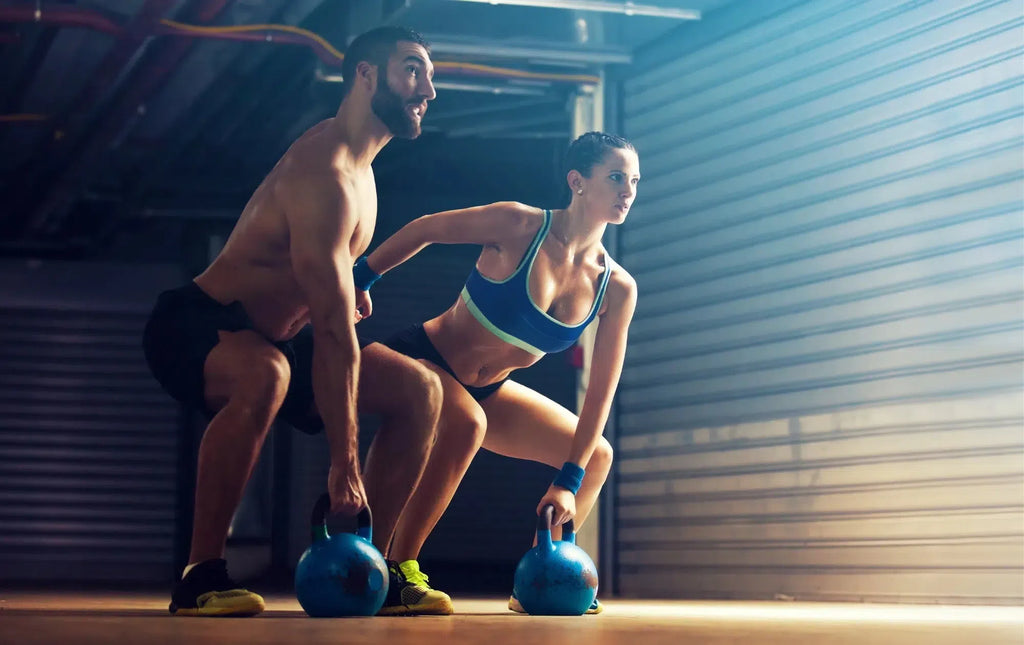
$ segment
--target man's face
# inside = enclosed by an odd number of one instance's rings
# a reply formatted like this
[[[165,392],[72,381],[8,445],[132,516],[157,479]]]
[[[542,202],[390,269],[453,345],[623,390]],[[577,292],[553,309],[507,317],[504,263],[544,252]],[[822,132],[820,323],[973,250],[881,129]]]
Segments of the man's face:
[[[427,102],[437,96],[432,83],[433,66],[426,51],[420,44],[400,40],[385,69],[381,69],[371,106],[374,113],[385,125],[394,136],[411,139],[418,137],[421,132],[421,121],[427,109]]]

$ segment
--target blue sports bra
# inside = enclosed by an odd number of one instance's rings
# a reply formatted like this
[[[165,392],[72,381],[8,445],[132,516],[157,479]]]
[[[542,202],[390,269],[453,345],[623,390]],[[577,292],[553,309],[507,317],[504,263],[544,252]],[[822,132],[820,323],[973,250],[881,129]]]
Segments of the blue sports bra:
[[[598,312],[611,273],[607,258],[593,306],[587,318],[578,325],[569,325],[559,321],[537,307],[529,293],[529,276],[537,253],[551,225],[551,211],[545,210],[543,224],[512,275],[501,281],[492,280],[480,274],[475,265],[461,293],[461,297],[474,317],[486,328],[500,339],[536,355],[562,351],[573,345]]]

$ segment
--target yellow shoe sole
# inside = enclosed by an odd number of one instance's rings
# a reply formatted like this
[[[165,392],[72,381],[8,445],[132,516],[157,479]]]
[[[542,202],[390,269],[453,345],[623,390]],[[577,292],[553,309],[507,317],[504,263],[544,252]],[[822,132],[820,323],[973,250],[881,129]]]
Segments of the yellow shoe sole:
[[[257,594],[241,590],[232,590],[225,592],[209,592],[198,597],[197,601],[198,607],[192,608],[178,608],[170,613],[176,616],[214,617],[245,617],[257,615],[265,610],[265,603],[263,598]]]
[[[453,603],[449,600],[442,599],[434,602],[411,605],[401,605],[385,606],[378,612],[377,616],[404,616],[427,615],[450,615],[454,613]]]

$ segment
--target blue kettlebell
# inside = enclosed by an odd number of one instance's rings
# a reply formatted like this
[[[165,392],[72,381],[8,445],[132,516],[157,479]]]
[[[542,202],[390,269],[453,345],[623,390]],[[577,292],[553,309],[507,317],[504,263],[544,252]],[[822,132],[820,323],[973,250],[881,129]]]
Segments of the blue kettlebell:
[[[359,512],[356,533],[329,534],[326,522],[331,498],[325,493],[316,501],[311,518],[312,543],[298,561],[295,574],[295,588],[298,601],[307,614],[312,617],[374,616],[383,605],[388,589],[388,571],[383,557],[372,543],[372,518],[368,506]]]
[[[597,596],[598,579],[596,567],[586,552],[575,544],[575,537],[571,519],[563,525],[563,540],[552,543],[551,530],[554,507],[547,504],[538,517],[537,534],[537,545],[524,555],[517,566],[514,579],[514,593],[526,612],[535,615],[583,615],[589,608]]]

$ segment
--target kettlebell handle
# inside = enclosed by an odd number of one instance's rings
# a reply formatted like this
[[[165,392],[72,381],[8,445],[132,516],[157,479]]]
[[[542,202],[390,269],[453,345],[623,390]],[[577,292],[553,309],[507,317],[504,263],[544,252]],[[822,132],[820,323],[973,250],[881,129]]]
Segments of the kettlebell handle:
[[[325,492],[317,500],[312,511],[310,523],[311,529],[311,537],[314,542],[325,539],[329,536],[326,520],[330,510],[330,494]],[[365,539],[372,542],[372,514],[368,505],[361,509],[357,515],[357,527],[356,534]]]
[[[554,508],[552,504],[548,504],[543,507],[538,517],[537,530],[550,532],[552,528]],[[571,543],[575,543],[574,527],[573,520],[569,518],[562,526],[562,541]]]

